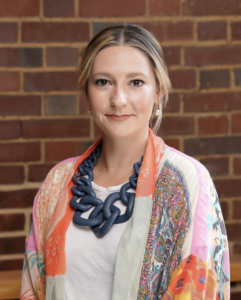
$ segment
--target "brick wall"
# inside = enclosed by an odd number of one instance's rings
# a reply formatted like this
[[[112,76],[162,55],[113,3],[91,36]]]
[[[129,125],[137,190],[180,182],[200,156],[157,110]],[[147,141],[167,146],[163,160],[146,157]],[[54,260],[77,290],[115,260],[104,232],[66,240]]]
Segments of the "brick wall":
[[[80,98],[77,88],[77,67],[87,43],[98,31],[110,25],[131,23],[140,25],[151,31],[161,43],[173,87],[168,106],[165,110],[163,122],[159,133],[168,144],[198,159],[209,169],[217,187],[225,219],[232,253],[241,253],[241,74],[241,0],[215,0],[117,0],[113,1],[103,0],[14,0],[8,1],[0,0],[0,176],[0,270],[21,269],[24,249],[24,240],[30,226],[33,197],[50,168],[60,160],[81,154],[96,138],[98,134],[92,119],[87,113],[88,107],[84,99]]]

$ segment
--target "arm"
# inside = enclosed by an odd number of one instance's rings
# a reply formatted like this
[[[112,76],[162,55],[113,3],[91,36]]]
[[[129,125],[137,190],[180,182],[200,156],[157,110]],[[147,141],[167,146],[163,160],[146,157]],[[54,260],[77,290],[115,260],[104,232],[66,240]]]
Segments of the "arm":
[[[63,161],[54,166],[49,172],[41,186],[34,200],[33,211],[33,221],[28,235],[26,239],[24,263],[22,272],[21,295],[21,300],[29,299],[28,300],[34,299],[44,300],[46,295],[46,274],[45,251],[47,236],[50,222],[58,200],[59,192],[68,176],[71,171],[74,164],[79,157],[75,157]]]
[[[163,296],[163,300],[172,299],[178,300],[189,299],[197,299],[230,300],[230,278],[229,253],[227,235],[222,213],[217,192],[211,177],[204,179],[200,178],[199,193],[199,198],[195,212],[193,236],[192,241],[191,254],[184,258],[173,273],[166,291]]]
[[[38,255],[36,231],[34,229],[35,225],[35,210],[36,204],[38,197],[39,192],[34,200],[33,211],[33,220],[30,227],[30,230],[25,240],[25,249],[23,265],[22,274],[20,296],[20,300],[28,299],[29,300],[34,300],[36,299],[41,300],[45,300],[45,263]]]

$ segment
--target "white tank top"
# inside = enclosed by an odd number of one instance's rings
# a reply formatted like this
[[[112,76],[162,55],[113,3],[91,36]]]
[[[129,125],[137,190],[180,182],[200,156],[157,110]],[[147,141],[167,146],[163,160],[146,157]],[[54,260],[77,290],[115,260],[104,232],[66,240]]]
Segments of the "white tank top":
[[[116,256],[118,244],[122,234],[126,226],[127,222],[112,225],[105,235],[99,238],[95,236],[90,227],[80,226],[76,225],[72,219],[66,233],[66,243],[65,247],[66,251],[66,291],[65,295],[66,300],[93,300],[111,300],[113,282]],[[124,183],[120,185],[106,188],[99,186],[92,181],[92,187],[96,194],[96,197],[104,201],[108,195],[114,192],[118,192]],[[121,214],[125,213],[126,207],[119,199],[113,204],[121,210]],[[82,218],[88,218],[89,215],[94,208],[93,206],[89,211],[82,213]],[[137,191],[131,188],[128,192],[135,192]]]

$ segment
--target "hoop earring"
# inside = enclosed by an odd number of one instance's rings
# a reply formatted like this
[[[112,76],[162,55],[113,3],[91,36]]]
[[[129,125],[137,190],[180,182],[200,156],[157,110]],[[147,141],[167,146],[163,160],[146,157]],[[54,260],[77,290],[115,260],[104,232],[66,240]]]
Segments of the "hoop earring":
[[[92,113],[91,108],[86,112],[90,115],[92,115]]]

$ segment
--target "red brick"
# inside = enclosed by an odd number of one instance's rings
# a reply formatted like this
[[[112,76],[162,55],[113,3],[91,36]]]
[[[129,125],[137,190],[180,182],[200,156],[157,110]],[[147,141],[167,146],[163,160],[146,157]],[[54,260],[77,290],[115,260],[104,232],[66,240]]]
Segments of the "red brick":
[[[165,143],[169,146],[178,150],[180,150],[180,143],[178,139],[164,139]]]
[[[109,27],[116,26],[124,25],[124,23],[122,22],[93,22],[92,25],[93,36],[97,35],[99,32]]]
[[[235,85],[237,86],[241,86],[241,68],[236,68],[238,69],[234,69],[235,81]]]
[[[25,236],[21,237],[8,237],[0,238],[0,253],[1,255],[6,254],[12,254],[17,253],[21,254],[24,253],[25,249]]]
[[[23,166],[0,166],[0,184],[14,184],[23,183],[24,179],[24,171]]]
[[[225,70],[221,69],[222,70],[206,70],[200,71],[200,89],[218,88],[225,87],[229,87],[230,85],[230,74],[229,70]]]
[[[0,230],[1,232],[5,231],[9,231],[24,230],[25,216],[24,214],[0,214]]]
[[[237,244],[236,243],[233,247],[233,254],[241,254],[241,245]],[[240,297],[236,299],[238,299],[239,300],[241,296],[241,291],[240,293]]]
[[[163,51],[163,54],[166,65],[170,66],[173,65],[180,65],[181,49],[181,47],[179,46],[164,46],[166,47],[162,47]]]
[[[47,161],[60,161],[68,158],[77,156],[78,154],[78,142],[48,142],[50,143],[46,143],[45,150],[46,148],[45,154],[46,152],[45,159]]]
[[[227,234],[229,241],[235,241],[240,240],[241,224],[241,223],[237,224],[226,224],[225,227],[226,225]],[[241,298],[239,297],[240,298],[235,298],[238,300]],[[234,298],[232,297],[231,299],[233,300]]]
[[[18,72],[14,72],[0,71],[0,92],[7,91],[18,91],[20,88],[20,79],[19,74]]]
[[[227,220],[228,218],[228,203],[226,202],[220,202],[220,204],[224,220]]]
[[[88,109],[89,111],[90,105],[88,103],[88,102],[82,93],[81,95],[80,93],[79,102],[79,113],[82,114],[87,114]]]
[[[44,12],[44,16],[47,17],[74,17],[74,0],[44,0],[43,2]]]
[[[49,66],[78,66],[78,50],[77,48],[67,47],[49,47],[51,48],[47,48],[46,58],[48,67]]]
[[[241,114],[235,114],[237,115],[233,115],[232,118],[232,131],[233,133],[237,133],[241,132]]]
[[[150,0],[149,6],[149,10],[151,15],[179,15],[180,13],[180,7],[179,0],[168,0],[170,1],[162,0]]]
[[[241,292],[237,291],[231,289],[231,298],[229,299],[236,300],[240,300],[241,298]],[[232,283],[231,284],[232,286]]]
[[[0,121],[0,139],[16,139],[20,137],[20,121]]]
[[[9,96],[5,95],[6,96],[0,96],[0,115],[40,115],[41,113],[41,97],[39,96],[29,96],[13,95]]]
[[[59,91],[77,91],[78,87],[78,76],[77,72],[70,71],[62,72],[56,71],[52,71],[54,72],[38,72],[24,73],[24,90],[27,91],[54,91],[52,90]]]
[[[241,219],[241,201],[234,201],[233,204],[233,219]]]
[[[192,40],[193,38],[193,22],[189,21],[171,21],[161,22],[156,21],[152,22],[136,22],[134,23],[143,27],[153,33],[157,39],[157,40],[161,41],[182,40]]]
[[[132,0],[131,2],[127,0],[115,0],[114,5],[112,0],[91,0],[87,1],[79,0],[79,16],[82,17],[116,17],[137,16],[141,16],[145,14],[145,0]]]
[[[184,2],[183,10],[184,8],[184,15],[204,16],[213,15],[218,15],[216,16],[225,15],[239,15],[241,14],[241,10],[240,1],[238,0],[226,1],[228,0],[218,0],[214,1],[206,0],[199,1],[201,0],[188,0]]]
[[[238,157],[234,158],[233,162],[233,166],[234,174],[237,175],[241,175],[241,157]]]
[[[231,23],[232,37],[233,40],[240,40],[241,38],[241,23],[240,21],[238,22],[233,22]]]
[[[169,75],[173,88],[176,89],[188,89],[195,88],[196,84],[196,75],[194,70],[171,70],[169,71]]]
[[[53,164],[42,164],[44,165],[37,164],[39,165],[35,164],[37,165],[29,165],[29,169],[28,176],[29,176],[28,180],[32,182],[43,182],[46,177],[48,173],[54,166]]]
[[[219,197],[239,197],[240,195],[240,193],[241,179],[225,179],[221,180],[215,180],[215,183]]]
[[[62,119],[57,119],[53,120],[39,120],[23,121],[23,138],[42,138],[63,137],[89,137],[90,125],[89,119],[68,119],[70,120]]]
[[[161,125],[158,131],[158,135],[162,136],[163,135],[177,135],[181,134],[182,135],[189,134],[193,134],[194,132],[194,119],[191,117],[168,117],[164,116]]]
[[[224,137],[220,137],[198,138],[185,139],[184,144],[185,153],[191,156],[202,155],[223,154],[234,154],[238,153],[238,155],[241,151],[241,137],[237,136],[226,136]]]
[[[22,42],[38,42],[42,43],[65,42],[87,42],[89,39],[89,24],[86,22],[71,22],[67,23],[59,22],[23,22],[22,25]]]
[[[8,260],[0,261],[0,271],[21,270],[23,269],[23,259],[14,259],[12,260]]]
[[[207,22],[209,21],[205,22],[199,22],[198,25],[197,32],[199,41],[200,40],[209,40],[214,41],[212,40],[226,39],[227,37],[227,23],[224,21],[213,21]]]
[[[96,141],[92,140],[94,141],[89,141],[81,142],[79,143],[78,154],[79,155],[81,155]]]
[[[17,23],[0,23],[0,43],[13,43],[17,42],[18,34],[18,28]]]
[[[169,98],[168,102],[166,106],[163,110],[163,112],[179,112],[180,108],[180,97],[178,93],[171,93],[170,95],[169,93]]]
[[[240,110],[241,108],[241,93],[239,92],[230,92],[226,93],[200,93],[188,94],[184,95],[184,99],[185,109],[186,112],[194,112],[198,111],[202,112],[211,111],[223,111]]]
[[[42,65],[42,49],[38,48],[0,48],[0,67],[41,67]]]
[[[186,65],[196,66],[209,65],[217,65],[236,64],[240,64],[241,62],[241,54],[240,56],[241,49],[241,45],[235,45],[233,46],[216,46],[210,47],[212,46],[198,47],[187,47],[185,50],[185,59]]]
[[[31,17],[38,16],[39,14],[39,0],[14,0],[8,1],[4,0],[0,0],[0,17]]]
[[[45,114],[48,115],[75,115],[76,113],[76,96],[72,95],[48,95],[50,96],[46,96],[44,100],[45,104]]]
[[[228,175],[229,171],[229,159],[226,157],[222,158],[209,158],[201,159],[200,162],[207,168],[210,173],[211,176],[221,176]]]
[[[0,158],[0,162],[16,162],[31,161],[35,161],[40,160],[40,143],[38,142],[33,142],[31,143],[16,143],[0,144],[0,154],[1,152]]]
[[[199,118],[198,121],[198,129],[199,135],[204,135],[223,134],[227,133],[227,131],[228,121],[226,116],[222,116],[218,117],[207,117]]]
[[[33,206],[33,202],[38,190],[36,189],[30,189],[26,190],[22,189],[21,190],[9,191],[0,191],[0,200],[1,198],[0,204],[0,208],[20,208],[31,207]]]

